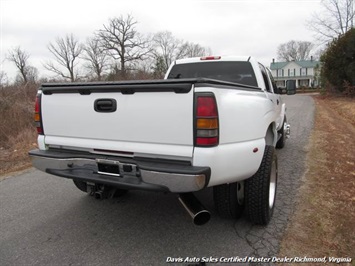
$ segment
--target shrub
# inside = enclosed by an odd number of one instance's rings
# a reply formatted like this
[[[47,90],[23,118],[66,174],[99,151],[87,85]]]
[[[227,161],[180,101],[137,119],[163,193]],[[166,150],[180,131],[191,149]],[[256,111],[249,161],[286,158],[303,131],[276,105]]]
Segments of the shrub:
[[[321,60],[323,64],[321,74],[323,79],[327,81],[338,91],[342,92],[346,91],[348,95],[349,94],[355,94],[354,87],[355,89],[355,29],[353,28],[348,32],[336,39],[334,39],[332,43],[330,43],[325,53],[322,55]]]
[[[32,130],[34,133],[36,130],[34,124],[34,104],[37,91],[38,85],[34,84],[28,84],[21,86],[13,86],[5,87],[0,89],[0,113],[1,117],[0,132],[0,147],[7,148],[11,147],[13,144],[10,140],[27,130]]]

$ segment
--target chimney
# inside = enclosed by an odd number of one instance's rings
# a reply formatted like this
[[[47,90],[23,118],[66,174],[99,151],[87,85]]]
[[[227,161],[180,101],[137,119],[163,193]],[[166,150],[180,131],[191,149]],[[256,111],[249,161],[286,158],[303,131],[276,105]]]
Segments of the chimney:
[[[311,61],[313,61],[313,56],[311,56]]]
[[[272,62],[273,63],[275,63],[275,59],[273,57]]]

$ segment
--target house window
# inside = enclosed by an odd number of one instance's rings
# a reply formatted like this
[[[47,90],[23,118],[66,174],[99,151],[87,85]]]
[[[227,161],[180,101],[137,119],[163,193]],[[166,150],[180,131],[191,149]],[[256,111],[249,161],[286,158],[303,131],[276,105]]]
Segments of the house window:
[[[278,69],[277,76],[279,77],[283,77],[283,69]]]
[[[306,76],[307,74],[307,69],[305,68],[301,68],[300,70],[301,74],[300,72],[301,76]]]
[[[289,72],[289,76],[295,76],[295,74],[294,69],[290,69]]]

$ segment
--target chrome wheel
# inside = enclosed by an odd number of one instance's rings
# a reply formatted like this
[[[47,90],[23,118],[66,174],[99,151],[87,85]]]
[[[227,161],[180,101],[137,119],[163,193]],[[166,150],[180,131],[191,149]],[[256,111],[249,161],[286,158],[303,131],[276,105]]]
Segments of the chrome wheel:
[[[269,208],[272,209],[275,201],[276,191],[276,185],[278,172],[276,159],[272,161],[272,166],[271,170],[269,188]]]

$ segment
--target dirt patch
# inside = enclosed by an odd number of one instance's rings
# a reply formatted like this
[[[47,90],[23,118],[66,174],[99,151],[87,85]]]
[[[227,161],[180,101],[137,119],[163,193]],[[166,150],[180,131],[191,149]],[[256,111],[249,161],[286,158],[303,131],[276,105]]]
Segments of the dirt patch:
[[[310,141],[309,147],[310,151],[307,158],[307,169],[299,195],[298,205],[281,243],[280,257],[284,256],[293,257],[297,256],[318,257],[350,257],[355,259],[355,143],[355,100],[343,98],[330,98],[314,97],[316,104],[315,126]]]

